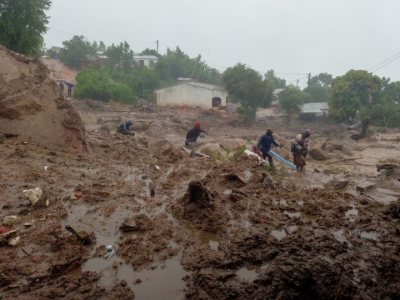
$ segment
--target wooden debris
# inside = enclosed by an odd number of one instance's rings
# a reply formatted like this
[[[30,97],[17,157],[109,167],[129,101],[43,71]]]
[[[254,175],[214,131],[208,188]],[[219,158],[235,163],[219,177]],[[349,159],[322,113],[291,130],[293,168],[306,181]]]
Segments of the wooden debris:
[[[219,176],[223,177],[228,180],[237,180],[244,184],[246,184],[246,183],[242,176],[241,176],[237,174],[232,172],[233,173],[228,173],[222,174]]]

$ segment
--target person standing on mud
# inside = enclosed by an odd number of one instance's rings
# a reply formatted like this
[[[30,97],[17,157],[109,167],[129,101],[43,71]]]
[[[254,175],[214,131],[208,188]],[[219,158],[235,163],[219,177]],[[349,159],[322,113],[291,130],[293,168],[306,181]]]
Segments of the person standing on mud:
[[[67,95],[67,97],[71,97],[72,91],[72,86],[68,84]]]
[[[64,93],[64,86],[63,82],[60,82],[59,86],[62,92],[63,95]]]
[[[291,152],[293,153],[294,159],[294,165],[295,163],[297,169],[302,170],[305,165],[305,159],[308,153],[309,139],[311,133],[310,129],[306,129],[301,133],[296,136],[292,143],[291,148]]]
[[[194,156],[195,154],[195,148],[197,140],[197,139],[200,135],[200,133],[204,133],[207,134],[202,128],[201,130],[201,126],[200,122],[196,122],[194,127],[187,132],[185,144],[187,146],[191,145],[191,156]]]
[[[130,131],[130,127],[133,123],[131,121],[127,121],[127,122],[122,123],[118,126],[117,131],[119,133],[125,135],[135,136],[135,132]]]
[[[257,146],[260,151],[261,151],[264,161],[267,157],[268,159],[270,167],[274,167],[272,157],[271,153],[270,155],[271,145],[273,144],[278,147],[282,147],[274,140],[273,133],[274,132],[270,129],[268,129],[265,134],[263,134],[260,138]]]

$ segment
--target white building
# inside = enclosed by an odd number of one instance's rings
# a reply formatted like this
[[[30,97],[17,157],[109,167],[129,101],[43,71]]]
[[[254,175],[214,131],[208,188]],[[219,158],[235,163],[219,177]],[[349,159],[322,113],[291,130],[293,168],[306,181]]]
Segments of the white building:
[[[149,55],[134,55],[133,58],[138,64],[138,65],[147,66],[151,66],[158,61],[159,58],[157,56]]]
[[[328,114],[329,106],[327,102],[320,102],[318,103],[307,103],[302,106],[300,116],[299,114],[300,119],[308,120],[312,120],[315,117],[327,116]]]
[[[223,87],[218,86],[209,84],[194,82],[187,82],[180,85],[170,87],[162,89],[155,91],[156,100],[158,105],[162,106],[173,105],[177,105],[198,106],[207,109],[214,107],[222,106],[226,106],[226,100],[229,94]]]

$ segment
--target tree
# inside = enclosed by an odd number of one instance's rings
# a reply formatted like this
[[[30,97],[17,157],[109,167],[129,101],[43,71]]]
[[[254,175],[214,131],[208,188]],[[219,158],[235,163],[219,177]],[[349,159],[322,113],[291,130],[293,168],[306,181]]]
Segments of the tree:
[[[147,48],[141,52],[141,55],[152,55],[157,57],[160,58],[163,56],[156,51],[157,50]]]
[[[376,126],[395,127],[400,127],[400,81],[390,83],[390,79],[383,77],[382,82],[383,88],[381,88],[376,98],[378,98],[374,105],[370,105],[360,108],[360,118],[370,117],[369,118],[372,124]]]
[[[113,44],[109,47],[107,49],[104,54],[108,56],[112,65],[113,66],[117,66],[127,72],[131,71],[134,64],[134,60],[133,57],[134,53],[133,52],[130,48],[129,44],[125,41],[123,44],[121,41],[120,45],[116,46]]]
[[[327,73],[321,73],[318,75],[314,76],[309,80],[308,85],[304,90],[304,92],[310,93],[310,97],[309,101],[314,103],[317,102],[328,102],[330,96],[332,79],[332,75]]]
[[[273,69],[272,69],[268,71],[264,75],[264,79],[269,82],[273,85],[274,89],[283,88],[287,87],[286,86],[286,80],[284,79],[282,79],[276,76]]]
[[[94,55],[95,51],[89,41],[85,37],[81,36],[74,36],[71,40],[63,42],[64,48],[61,49],[60,60],[66,65],[73,68],[77,69],[81,67],[83,61],[87,61],[87,56],[91,54]]]
[[[263,101],[266,95],[266,86],[262,79],[262,76],[256,71],[243,64],[238,63],[236,66],[228,68],[222,75],[222,80],[227,90],[232,96],[237,97],[244,109],[245,122],[252,122],[255,118],[257,109]]]
[[[270,106],[273,100],[273,93],[275,89],[281,88],[285,88],[286,84],[286,80],[279,78],[275,75],[274,70],[271,69],[264,74],[264,82],[266,89],[266,93],[262,103],[261,102],[261,106],[265,108]]]
[[[30,56],[38,56],[42,47],[43,41],[42,35],[47,32],[48,17],[47,17],[45,12],[51,7],[51,0],[0,0],[0,44],[13,51]]]
[[[89,98],[98,100],[103,101],[108,101],[112,99],[118,101],[129,103],[133,102],[136,98],[131,91],[128,86],[122,83],[117,82],[113,82],[110,78],[110,70],[108,66],[99,67],[95,67],[84,68],[77,74],[76,78],[75,97],[80,98]]]
[[[218,70],[211,68],[202,60],[200,54],[195,58],[191,58],[177,47],[175,51],[167,49],[167,54],[161,57],[157,63],[154,67],[156,72],[159,76],[160,80],[166,83],[170,83],[176,81],[180,77],[197,79],[202,82],[213,84],[221,84],[221,76]]]
[[[281,108],[283,109],[288,116],[288,120],[292,119],[291,118],[291,115],[300,113],[302,104],[305,103],[308,96],[307,94],[303,92],[298,88],[293,85],[289,85],[289,86],[279,93],[279,100]]]
[[[98,51],[104,53],[106,50],[106,46],[103,41],[100,41],[98,47]]]
[[[337,77],[332,81],[332,88],[330,97],[328,102],[329,104],[329,115],[339,121],[349,121],[353,123],[358,110],[368,105],[373,105],[379,102],[379,93],[382,87],[382,80],[377,76],[364,70],[350,70],[345,75]]]

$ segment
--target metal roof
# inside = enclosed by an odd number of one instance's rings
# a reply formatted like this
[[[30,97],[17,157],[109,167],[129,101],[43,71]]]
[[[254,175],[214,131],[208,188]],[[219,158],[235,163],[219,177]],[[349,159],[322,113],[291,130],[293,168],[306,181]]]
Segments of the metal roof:
[[[216,90],[225,91],[225,89],[223,87],[209,84],[197,82],[188,82],[184,83],[187,85],[195,86],[212,90]]]
[[[277,95],[285,89],[283,88],[278,88],[280,89],[276,89],[273,91],[273,95]]]
[[[302,108],[301,112],[304,113],[320,113],[329,109],[329,106],[327,102],[322,102],[318,103],[308,103],[303,105]]]
[[[204,88],[210,90],[215,90],[225,92],[227,92],[224,88],[220,86],[203,83],[195,82],[184,82],[184,83],[166,88],[161,89],[157,90],[157,92],[173,88],[176,88],[180,86],[187,85],[191,86],[196,87]]]
[[[147,59],[152,60],[156,60],[160,59],[156,56],[150,55],[134,55],[133,58],[135,60],[142,60]]]

